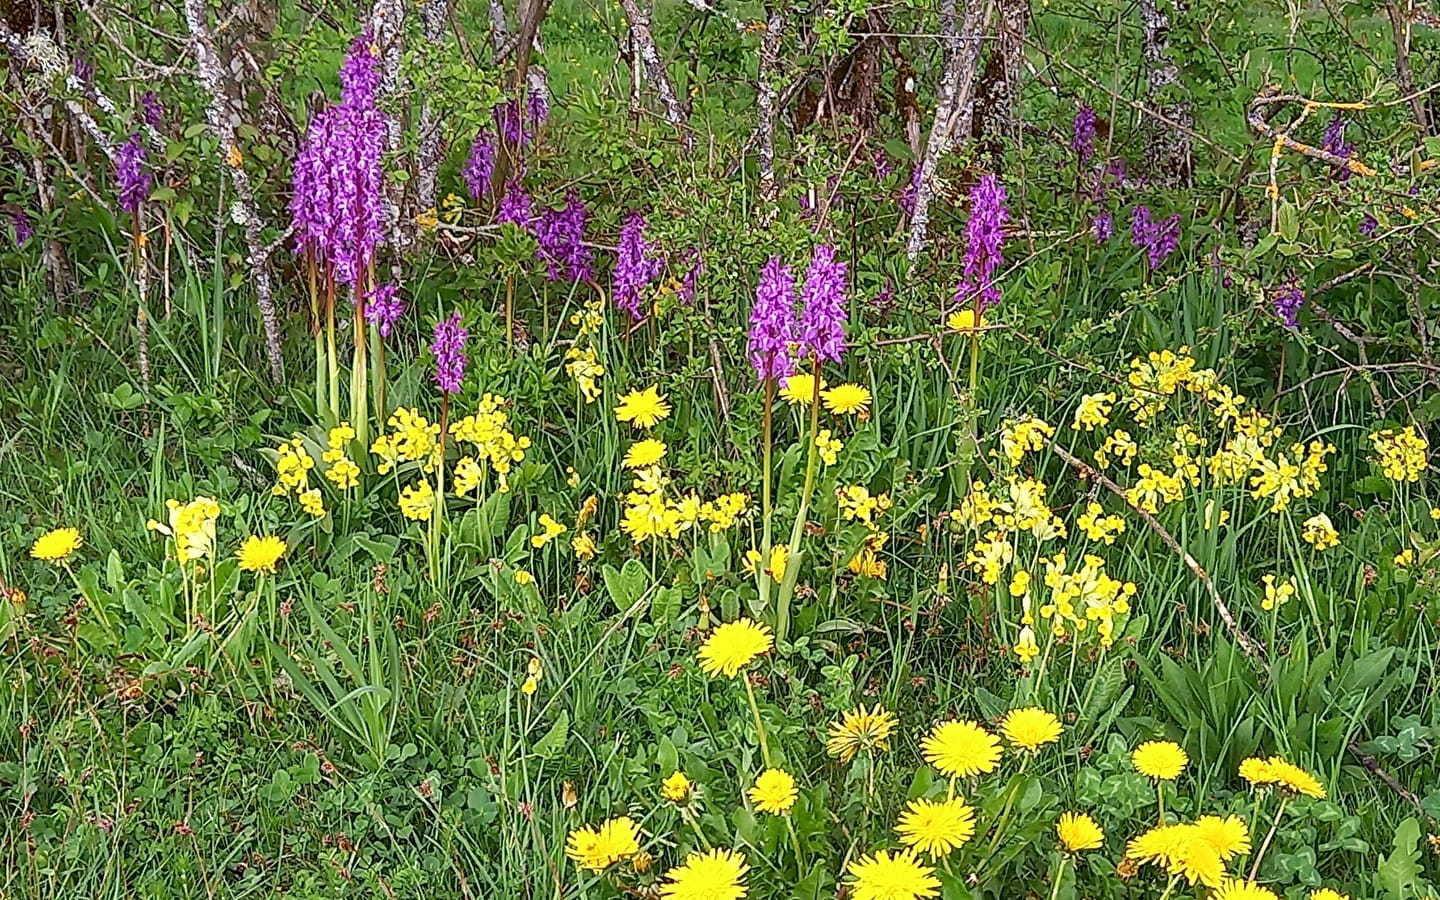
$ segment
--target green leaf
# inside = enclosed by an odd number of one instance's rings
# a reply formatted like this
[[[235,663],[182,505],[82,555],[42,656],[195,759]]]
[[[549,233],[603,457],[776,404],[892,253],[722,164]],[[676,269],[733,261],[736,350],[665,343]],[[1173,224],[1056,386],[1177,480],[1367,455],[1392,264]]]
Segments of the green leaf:
[[[568,711],[562,710],[555,722],[542,738],[534,744],[532,750],[535,755],[545,759],[554,758],[564,747],[568,739],[570,721]]]
[[[613,566],[607,565],[603,567],[602,574],[607,593],[620,612],[627,612],[643,596],[649,576],[642,563],[635,558],[627,561],[622,569],[617,571]]]
[[[1393,850],[1389,857],[1380,863],[1372,877],[1374,886],[1388,896],[1400,900],[1413,896],[1421,871],[1417,846],[1421,833],[1420,822],[1414,817],[1409,817],[1401,822],[1394,835]]]
[[[659,590],[652,601],[650,612],[652,622],[659,626],[669,626],[679,618],[683,598],[682,591],[677,587],[672,586]]]
[[[1289,201],[1285,201],[1280,204],[1277,216],[1277,230],[1286,243],[1294,244],[1299,233],[1299,217],[1296,209]]]
[[[183,133],[185,140],[192,140],[206,131],[208,126],[201,121],[200,123],[195,123],[187,127]]]

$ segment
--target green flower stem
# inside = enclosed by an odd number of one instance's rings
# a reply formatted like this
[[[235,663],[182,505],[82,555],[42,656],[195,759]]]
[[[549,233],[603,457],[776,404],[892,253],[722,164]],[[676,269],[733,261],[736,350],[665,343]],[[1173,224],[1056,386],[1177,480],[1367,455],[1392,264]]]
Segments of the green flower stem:
[[[356,438],[359,448],[365,450],[369,448],[368,431],[368,404],[369,384],[367,374],[367,344],[363,301],[357,295],[354,313],[354,351],[351,378],[351,423],[356,433]],[[363,452],[356,455],[363,456]],[[359,292],[358,286],[354,289]]]
[[[679,807],[681,816],[695,833],[701,845],[708,851],[713,849],[711,844],[708,840],[700,826],[698,819],[694,816],[693,811],[688,803]]]
[[[316,266],[313,256],[307,254],[308,283],[311,302],[312,324],[312,334],[314,342],[315,364],[314,382],[315,398],[315,415],[323,421],[326,417],[326,383],[327,361],[321,306],[318,291]]]
[[[756,727],[764,765],[767,769],[772,765],[768,747],[767,736],[752,686],[746,673],[742,672],[740,676],[745,686],[749,704]]]
[[[1053,882],[1050,900],[1057,900],[1063,873],[1068,857],[1065,853],[1062,852],[1052,880]]]
[[[817,437],[820,394],[820,362],[816,360],[812,368],[813,394],[810,406],[809,428],[803,437],[807,444],[806,472],[799,509],[792,527],[786,568],[777,601],[776,630],[777,640],[784,640],[788,632],[790,605],[803,557],[801,540],[813,490],[818,458]]]
[[[768,608],[770,580],[769,569],[772,544],[772,525],[773,511],[772,502],[773,406],[775,391],[774,379],[766,378],[765,383],[765,393],[763,417],[762,509],[763,531],[761,550],[761,558],[755,568],[760,608]]]
[[[107,636],[118,653],[120,649],[118,637],[111,624],[107,613],[103,607],[88,596],[67,560],[62,560],[61,565],[66,571],[80,596],[85,599],[88,606],[96,613],[96,617],[101,625]]]
[[[1176,875],[1170,879],[1165,890],[1161,895],[1160,900],[1168,900],[1169,897],[1178,881],[1180,876]]]
[[[1156,779],[1156,784],[1158,811],[1158,825],[1164,825],[1165,821],[1164,801],[1163,790],[1164,781],[1160,779]]]
[[[794,826],[792,817],[788,814],[784,816],[791,845],[795,855],[796,864],[798,872],[803,863],[804,858],[798,836]]]
[[[1286,807],[1289,801],[1288,797],[1282,795],[1276,814],[1267,833],[1254,858],[1248,876],[1248,880],[1255,881],[1265,854],[1273,839]]]
[[[333,427],[339,423],[340,398],[338,358],[335,323],[335,288],[333,279],[327,277],[325,310],[326,320],[326,347],[329,403],[325,415],[325,424],[329,427]]]

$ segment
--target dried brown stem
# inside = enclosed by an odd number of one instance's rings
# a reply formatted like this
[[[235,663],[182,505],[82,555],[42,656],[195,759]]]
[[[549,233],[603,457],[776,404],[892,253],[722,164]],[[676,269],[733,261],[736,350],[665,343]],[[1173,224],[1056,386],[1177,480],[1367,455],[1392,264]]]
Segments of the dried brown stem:
[[[1204,587],[1219,615],[1234,639],[1245,654],[1263,665],[1266,657],[1265,648],[1241,628],[1206,571],[1157,520],[1153,515],[1130,502],[1124,490],[1106,475],[1073,455],[1052,440],[1046,438],[1046,443],[1055,454],[1074,469],[1081,478],[1097,483],[1122,500],[1183,562]]]

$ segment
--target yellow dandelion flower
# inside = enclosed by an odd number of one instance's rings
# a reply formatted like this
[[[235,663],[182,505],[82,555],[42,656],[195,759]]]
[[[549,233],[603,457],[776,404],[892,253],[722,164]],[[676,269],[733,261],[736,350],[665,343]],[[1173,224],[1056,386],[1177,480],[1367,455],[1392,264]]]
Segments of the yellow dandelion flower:
[[[852,761],[859,752],[889,751],[889,739],[897,729],[898,721],[895,715],[877,704],[871,709],[861,706],[846,712],[840,720],[830,723],[828,740],[826,745],[827,753],[845,763]]]
[[[1211,900],[1280,900],[1276,893],[1251,881],[1236,879],[1224,881],[1211,895]]]
[[[1010,711],[1001,723],[1000,729],[1005,738],[1021,750],[1036,752],[1044,745],[1057,742],[1062,732],[1062,727],[1058,718],[1048,711],[1038,707],[1028,707]]]
[[[872,397],[869,389],[860,385],[845,383],[825,391],[822,395],[826,409],[833,413],[845,415],[857,413],[866,410],[871,402]]]
[[[948,777],[966,777],[995,771],[1001,755],[999,740],[974,721],[949,721],[937,725],[921,743],[924,760]]]
[[[639,843],[640,832],[637,824],[627,816],[606,821],[599,827],[585,826],[570,833],[565,853],[582,869],[599,872],[618,862],[628,859],[640,850]]]
[[[941,803],[922,798],[912,800],[900,816],[895,829],[901,841],[914,852],[926,854],[936,860],[968,842],[975,833],[975,810],[957,796]]]
[[[652,438],[640,441],[634,444],[627,450],[622,463],[625,467],[634,470],[642,469],[657,464],[665,457],[667,449],[666,443]]]
[[[1216,851],[1223,863],[1238,855],[1249,853],[1251,848],[1250,832],[1243,818],[1233,815],[1222,817],[1208,815],[1200,818],[1194,823],[1197,830],[1197,837],[1209,843]]]
[[[1057,836],[1063,848],[1067,851],[1073,853],[1101,848],[1104,838],[1104,832],[1091,816],[1085,813],[1067,812],[1061,815],[1056,826]]]
[[[597,548],[594,538],[587,533],[582,532],[575,535],[571,542],[571,548],[577,559],[584,561],[594,558]]]
[[[674,900],[740,900],[746,896],[747,888],[743,880],[748,867],[742,854],[734,850],[717,848],[703,853],[699,852],[690,853],[683,864],[670,869],[665,875],[665,882],[660,887],[660,896]]]
[[[940,883],[934,874],[934,869],[919,862],[913,852],[892,853],[886,850],[880,850],[850,863],[846,870],[854,880],[849,882],[852,900],[921,900],[938,896]]]
[[[260,536],[251,535],[244,540],[236,554],[240,570],[256,573],[275,573],[278,562],[287,550],[286,542],[274,535]]]
[[[722,624],[713,631],[700,648],[698,655],[702,670],[711,676],[720,675],[731,678],[748,665],[757,657],[769,651],[773,645],[773,635],[769,626],[757,623],[748,618],[742,618],[734,622]]]
[[[1290,793],[1321,799],[1326,796],[1326,791],[1322,783],[1312,774],[1306,770],[1277,756],[1272,756],[1266,762],[1266,774],[1270,783]]]
[[[661,794],[663,798],[677,804],[682,805],[688,802],[692,795],[693,787],[692,783],[684,773],[677,770],[661,782]]]
[[[973,308],[965,308],[952,313],[947,317],[946,325],[950,330],[962,333],[968,333],[976,329],[976,316]],[[984,327],[983,314],[979,320],[980,327]]]
[[[808,405],[813,402],[815,395],[815,379],[813,374],[805,373],[797,373],[785,379],[778,395],[789,404]],[[819,389],[823,392],[828,386],[822,378]]]
[[[71,527],[50,530],[35,540],[30,549],[30,556],[35,559],[53,563],[62,563],[83,545],[83,540],[78,529]]]
[[[798,789],[794,778],[786,771],[776,768],[769,768],[762,773],[748,792],[748,796],[760,811],[776,815],[783,815],[793,806],[798,796]]]
[[[1140,773],[1150,778],[1162,781],[1172,780],[1178,777],[1188,763],[1188,756],[1179,745],[1169,741],[1150,741],[1140,745],[1132,754],[1132,763]]]
[[[659,392],[657,386],[652,386],[641,391],[633,391],[622,397],[620,403],[615,410],[617,421],[630,423],[635,428],[648,429],[669,416],[671,411],[671,406]]]
[[[1330,888],[1321,888],[1310,893],[1309,900],[1350,900],[1349,896]]]

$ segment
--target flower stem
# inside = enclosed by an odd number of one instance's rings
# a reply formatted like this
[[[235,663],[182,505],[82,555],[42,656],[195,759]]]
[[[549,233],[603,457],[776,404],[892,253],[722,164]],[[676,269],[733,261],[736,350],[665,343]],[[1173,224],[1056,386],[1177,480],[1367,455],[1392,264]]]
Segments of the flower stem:
[[[773,405],[775,390],[775,380],[768,377],[765,381],[765,395],[763,415],[762,509],[763,531],[760,562],[755,567],[760,606],[763,610],[768,606],[770,581],[769,570],[772,545],[772,459]]]
[[[1163,787],[1164,781],[1157,778],[1156,783],[1158,810],[1158,825],[1164,825],[1165,821]]]
[[[777,640],[783,640],[788,632],[790,603],[802,561],[803,553],[800,544],[813,490],[817,466],[818,448],[815,439],[818,432],[818,424],[820,383],[820,363],[818,359],[813,364],[812,376],[814,392],[810,406],[809,428],[804,436],[807,446],[806,472],[799,509],[792,527],[786,566],[777,602],[776,633]]]
[[[744,683],[750,708],[756,727],[764,765],[767,769],[772,765],[768,747],[767,736],[750,679],[746,673],[740,673]]]
[[[1068,857],[1062,853],[1053,878],[1052,890],[1050,896],[1050,900],[1055,900],[1058,896],[1063,873]]]
[[[1282,796],[1277,812],[1267,833],[1254,859],[1247,880],[1255,881],[1264,856],[1278,828],[1289,798]]]

